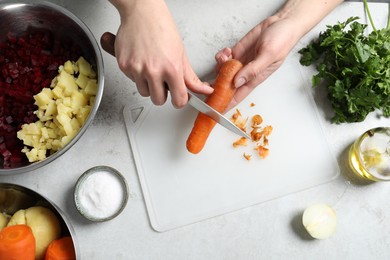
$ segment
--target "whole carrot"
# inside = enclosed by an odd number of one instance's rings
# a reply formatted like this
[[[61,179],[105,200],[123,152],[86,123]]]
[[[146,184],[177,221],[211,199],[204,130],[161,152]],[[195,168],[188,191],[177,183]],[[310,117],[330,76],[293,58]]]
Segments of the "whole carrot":
[[[206,98],[206,102],[207,104],[217,110],[218,112],[223,113],[230,102],[233,98],[236,91],[233,81],[236,74],[243,66],[241,62],[235,59],[231,59],[223,64],[220,70],[214,83],[214,90],[212,94]],[[203,148],[206,142],[209,135],[214,127],[216,123],[214,120],[207,116],[202,113],[199,113],[196,119],[192,130],[187,140],[186,145],[188,151],[194,154],[199,153]]]
[[[22,225],[16,225],[5,227],[0,233],[0,259],[19,260],[34,260],[35,256],[36,244],[34,236],[30,227],[24,224]]]
[[[49,245],[46,252],[45,259],[46,260],[76,260],[75,251],[72,238],[69,236],[65,236],[65,237],[52,241]]]

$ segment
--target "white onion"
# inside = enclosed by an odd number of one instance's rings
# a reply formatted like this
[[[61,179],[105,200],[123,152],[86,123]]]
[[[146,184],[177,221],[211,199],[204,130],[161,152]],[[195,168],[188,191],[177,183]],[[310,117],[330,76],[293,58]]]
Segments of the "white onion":
[[[325,204],[314,204],[307,208],[304,212],[302,218],[302,222],[304,226],[307,231],[313,238],[320,239],[324,239],[329,237],[335,232],[337,224],[337,219],[335,210],[331,207]]]

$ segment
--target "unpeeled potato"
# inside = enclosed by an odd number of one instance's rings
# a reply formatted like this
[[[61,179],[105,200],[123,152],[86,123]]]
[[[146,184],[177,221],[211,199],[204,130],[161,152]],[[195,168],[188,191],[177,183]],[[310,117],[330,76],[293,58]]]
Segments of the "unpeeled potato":
[[[16,212],[14,214],[9,221],[7,226],[15,225],[20,224],[26,224],[31,228],[36,241],[36,255],[35,259],[44,259],[46,250],[49,244],[54,240],[60,238],[61,234],[61,228],[59,220],[51,210],[47,208],[39,206],[35,206],[27,209],[23,209]]]

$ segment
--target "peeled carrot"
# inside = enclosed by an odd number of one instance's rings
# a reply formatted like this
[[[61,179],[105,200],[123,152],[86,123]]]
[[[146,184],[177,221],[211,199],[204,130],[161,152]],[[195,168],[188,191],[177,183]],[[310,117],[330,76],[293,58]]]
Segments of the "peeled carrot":
[[[24,224],[22,225],[14,225],[3,228],[0,233],[0,259],[25,260],[34,260],[35,256],[36,244],[34,236],[30,227]]]
[[[221,68],[214,83],[214,90],[212,94],[208,96],[205,102],[210,106],[217,110],[218,112],[223,113],[228,105],[231,101],[237,89],[234,86],[234,78],[236,74],[243,66],[241,62],[235,59],[231,59],[224,63]],[[216,123],[214,120],[202,113],[199,113],[196,119],[192,130],[187,140],[186,145],[188,151],[194,154],[199,153],[203,148],[206,142],[209,135],[214,127]]]
[[[65,237],[52,241],[49,245],[46,252],[45,259],[46,260],[74,260],[76,259],[74,247],[72,239],[70,236],[65,236]]]

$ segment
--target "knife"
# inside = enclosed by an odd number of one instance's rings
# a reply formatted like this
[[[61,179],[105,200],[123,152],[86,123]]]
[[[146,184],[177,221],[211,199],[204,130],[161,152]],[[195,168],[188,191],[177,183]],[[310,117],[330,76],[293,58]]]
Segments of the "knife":
[[[188,91],[188,104],[189,104],[197,110],[202,113],[209,117],[227,129],[233,132],[238,135],[246,138],[250,140],[251,139],[249,135],[243,131],[227,118],[204,102],[200,99],[193,93],[190,91]]]

